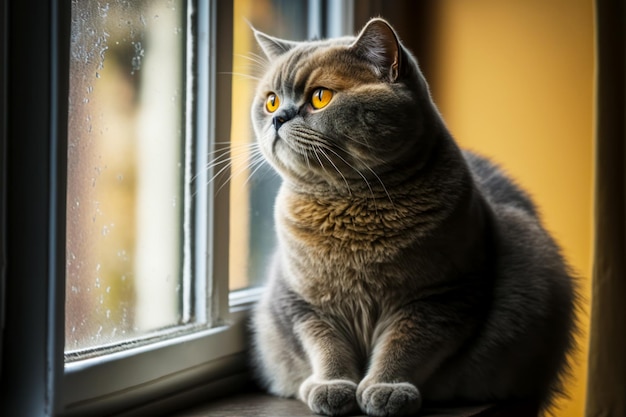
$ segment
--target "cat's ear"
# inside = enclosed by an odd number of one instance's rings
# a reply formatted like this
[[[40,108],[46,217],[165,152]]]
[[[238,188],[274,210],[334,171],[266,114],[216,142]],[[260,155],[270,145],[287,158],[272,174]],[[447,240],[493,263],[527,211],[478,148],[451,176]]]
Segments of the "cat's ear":
[[[259,45],[264,52],[267,57],[271,60],[276,58],[285,53],[297,45],[297,42],[289,41],[273,37],[259,31],[253,28],[254,34],[257,41]]]
[[[400,73],[402,54],[401,46],[394,30],[384,19],[379,18],[375,18],[370,20],[362,30],[358,37],[351,47],[358,55],[372,62],[379,72],[381,76],[390,82],[395,82]]]

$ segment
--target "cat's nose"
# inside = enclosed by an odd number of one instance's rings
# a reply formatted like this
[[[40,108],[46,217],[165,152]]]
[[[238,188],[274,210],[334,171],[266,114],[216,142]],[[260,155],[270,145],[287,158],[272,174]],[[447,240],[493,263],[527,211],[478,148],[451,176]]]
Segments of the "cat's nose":
[[[285,123],[290,120],[295,116],[297,111],[296,109],[287,108],[279,111],[273,118],[272,122],[274,127],[277,132],[281,126]]]
[[[280,116],[274,116],[273,120],[273,124],[276,131],[278,131],[281,126],[286,122],[286,119],[284,117]]]

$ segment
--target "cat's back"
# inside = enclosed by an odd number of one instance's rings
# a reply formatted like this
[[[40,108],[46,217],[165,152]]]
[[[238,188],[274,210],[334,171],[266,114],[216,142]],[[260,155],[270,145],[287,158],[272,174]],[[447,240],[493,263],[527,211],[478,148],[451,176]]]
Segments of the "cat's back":
[[[488,159],[468,150],[464,150],[463,155],[478,186],[482,193],[493,206],[507,206],[519,209],[536,219],[538,215],[537,210],[529,195],[523,190],[498,166]]]
[[[543,226],[537,209],[527,193],[522,189],[495,164],[487,159],[465,150],[463,155],[472,174],[476,187],[483,196],[492,214],[492,230],[493,243],[488,259],[493,260],[494,279],[491,294],[490,310],[481,327],[481,336],[466,346],[466,354],[448,363],[424,386],[424,395],[432,399],[481,397],[490,395],[537,399],[539,403],[548,404],[553,394],[562,390],[562,383],[569,367],[567,354],[574,350],[576,326],[575,312],[577,303],[576,284],[571,271],[556,242]],[[457,381],[456,392],[452,393],[443,388],[451,385],[449,379]],[[483,358],[491,358],[487,363]],[[516,380],[508,379],[514,375]]]

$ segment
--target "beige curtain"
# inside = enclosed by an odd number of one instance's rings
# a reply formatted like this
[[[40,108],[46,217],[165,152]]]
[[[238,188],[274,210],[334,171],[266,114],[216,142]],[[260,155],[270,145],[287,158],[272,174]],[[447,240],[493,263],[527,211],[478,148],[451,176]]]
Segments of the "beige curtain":
[[[595,225],[596,233],[592,296],[588,387],[586,417],[626,417],[626,166],[626,64],[626,9],[624,0],[596,0],[596,43],[597,47],[596,116],[596,174]]]

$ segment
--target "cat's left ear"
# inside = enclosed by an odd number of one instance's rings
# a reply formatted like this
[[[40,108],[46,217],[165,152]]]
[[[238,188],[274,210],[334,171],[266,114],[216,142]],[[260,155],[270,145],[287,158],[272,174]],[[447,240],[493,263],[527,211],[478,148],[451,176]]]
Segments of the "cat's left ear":
[[[268,35],[253,28],[254,34],[257,41],[259,45],[269,59],[272,60],[276,58],[290,50],[297,45],[297,42],[289,41],[273,37]]]
[[[383,78],[390,82],[395,82],[399,76],[402,63],[402,48],[395,32],[391,26],[383,19],[379,18],[375,18],[370,20],[362,30],[357,39],[350,47],[359,55],[373,63]]]

